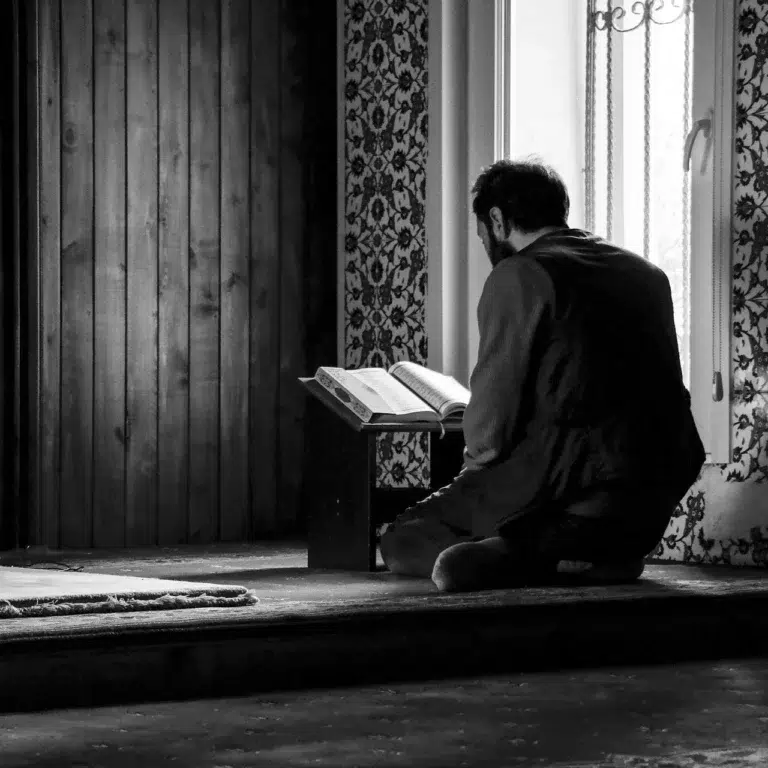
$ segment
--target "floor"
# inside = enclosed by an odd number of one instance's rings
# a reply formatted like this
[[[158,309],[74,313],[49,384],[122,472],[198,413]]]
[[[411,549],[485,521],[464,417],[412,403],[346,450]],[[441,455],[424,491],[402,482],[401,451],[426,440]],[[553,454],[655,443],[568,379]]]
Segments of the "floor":
[[[405,766],[416,768],[458,766],[543,766],[562,768],[742,768],[768,765],[768,663],[764,659],[647,667],[627,667],[557,673],[516,675],[274,694],[237,698],[3,716],[0,722],[0,764],[5,768],[128,768],[173,765],[179,768],[210,768],[327,766],[335,768]]]
[[[740,768],[768,765],[768,658],[742,658],[667,664],[595,667],[549,672],[534,671],[414,682],[276,692],[233,698],[217,698],[3,715],[0,719],[0,767],[5,768],[114,768],[169,765],[200,768],[327,766],[335,768],[402,766],[494,766],[545,766],[553,768]],[[430,581],[396,577],[384,571],[371,573],[309,572],[302,542],[271,544],[86,552],[21,552],[0,554],[0,565],[69,569],[85,572],[236,584],[253,588],[264,604],[277,606],[292,601],[320,602],[403,596],[406,600],[436,592]],[[707,582],[707,589],[757,579],[759,588],[765,570],[668,566],[662,568],[689,580]],[[678,631],[680,646],[696,644],[699,631]]]
[[[70,568],[83,572],[240,585],[254,590],[262,602],[269,604],[292,601],[349,600],[364,598],[429,595],[438,593],[430,580],[397,576],[386,571],[379,555],[378,570],[370,573],[307,569],[306,543],[297,540],[255,544],[229,544],[105,550],[74,550],[56,551],[44,549],[0,553],[0,565],[29,566],[40,568]],[[768,589],[768,574],[764,568],[741,568],[722,566],[684,566],[674,563],[657,563],[645,573],[647,577],[653,570],[661,569],[667,574],[680,573],[685,579],[730,582],[764,579]]]
[[[256,590],[261,600],[328,598],[328,590],[342,597],[367,596],[396,593],[421,594],[435,589],[429,581],[393,578],[379,561],[379,572],[359,573],[327,571],[308,572],[306,544],[299,540],[252,544],[232,544],[104,550],[38,550],[0,553],[0,565],[24,565],[40,568],[69,568],[92,573],[218,583],[233,583]]]

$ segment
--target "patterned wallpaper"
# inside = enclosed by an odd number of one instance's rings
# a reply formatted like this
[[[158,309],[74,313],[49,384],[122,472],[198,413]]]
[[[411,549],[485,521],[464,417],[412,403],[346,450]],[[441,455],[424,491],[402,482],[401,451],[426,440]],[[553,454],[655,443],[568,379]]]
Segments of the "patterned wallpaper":
[[[344,0],[345,171],[345,367],[388,366],[402,359],[424,364],[428,357],[425,318],[427,284],[425,215],[427,144],[427,0]],[[423,487],[429,484],[428,436],[387,433],[378,440],[378,485],[389,487]]]
[[[694,563],[718,563],[738,565],[768,565],[768,382],[768,93],[763,86],[768,73],[768,4],[759,0],[738,0],[737,9],[736,71],[735,94],[736,124],[733,235],[732,340],[733,392],[732,398],[733,452],[731,464],[705,467],[700,478],[678,508],[677,513],[654,556]]]
[[[425,335],[426,262],[424,217],[427,134],[427,0],[345,0],[346,170],[346,305],[345,342],[347,366],[386,365],[398,359],[427,360],[427,341]],[[768,90],[762,86],[768,78],[768,1],[738,0],[735,100],[736,105],[735,184],[733,230],[733,462],[724,466],[707,466],[680,506],[654,556],[664,560],[742,565],[768,565],[768,221]],[[388,485],[422,485],[428,477],[427,442],[407,440],[405,435],[394,435],[379,444],[379,482]]]

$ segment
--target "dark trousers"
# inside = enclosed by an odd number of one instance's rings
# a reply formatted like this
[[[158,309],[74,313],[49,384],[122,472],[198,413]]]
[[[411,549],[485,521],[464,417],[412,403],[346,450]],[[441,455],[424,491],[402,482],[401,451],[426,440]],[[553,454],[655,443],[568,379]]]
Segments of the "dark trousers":
[[[657,487],[645,487],[623,482],[616,482],[585,491],[579,497],[566,502],[545,502],[511,519],[505,506],[495,507],[489,503],[494,497],[485,493],[482,472],[461,475],[452,483],[403,513],[381,533],[381,550],[386,564],[394,570],[388,561],[396,562],[398,573],[429,578],[439,554],[455,544],[500,537],[516,571],[529,574],[533,580],[555,572],[559,561],[583,561],[600,566],[640,559],[652,552],[659,543],[680,499],[680,493]]]

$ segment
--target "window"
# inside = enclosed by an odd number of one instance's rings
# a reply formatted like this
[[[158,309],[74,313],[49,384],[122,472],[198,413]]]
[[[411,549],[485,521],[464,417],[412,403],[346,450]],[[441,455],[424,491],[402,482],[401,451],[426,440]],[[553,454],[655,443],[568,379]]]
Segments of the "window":
[[[627,8],[607,0],[591,0],[587,5],[585,123],[585,226],[637,253],[663,269],[671,282],[682,367],[686,386],[690,387],[690,275],[690,173],[682,160],[695,111],[692,105],[693,37],[693,0],[681,0],[677,3],[630,3]]]
[[[684,377],[692,395],[694,413],[711,461],[726,462],[730,459],[730,361],[729,350],[730,197],[733,111],[732,106],[733,4],[728,0],[545,0],[535,3],[497,3],[497,23],[505,28],[505,44],[497,53],[497,70],[510,72],[504,85],[500,120],[509,126],[499,149],[514,156],[536,152],[563,169],[570,188],[575,191],[572,224],[596,232],[638,253],[664,269],[671,282]],[[541,78],[557,84],[560,113],[566,117],[560,126],[548,114],[545,129],[538,115],[550,111],[544,104],[548,90]],[[542,65],[534,79],[522,64],[538,59]],[[559,144],[553,129],[563,131]],[[543,50],[536,58],[534,46]]]
[[[693,411],[711,463],[730,461],[730,292],[734,1],[725,0],[478,0],[461,9],[445,9],[435,0],[430,5],[430,155],[434,160],[427,226],[430,245],[430,300],[427,306],[431,361],[464,379],[476,356],[474,309],[488,268],[474,241],[474,225],[469,215],[458,224],[454,207],[467,204],[467,190],[480,167],[501,156],[540,155],[563,174],[572,198],[571,226],[588,228],[641,254],[664,269],[671,280],[684,372],[692,397]]]

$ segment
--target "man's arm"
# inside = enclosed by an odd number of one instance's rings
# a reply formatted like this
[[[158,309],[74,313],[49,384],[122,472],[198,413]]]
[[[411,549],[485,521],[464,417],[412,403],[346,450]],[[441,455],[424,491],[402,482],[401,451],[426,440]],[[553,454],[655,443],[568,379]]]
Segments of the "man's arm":
[[[498,264],[487,279],[478,307],[478,320],[480,334],[478,360],[470,379],[471,398],[463,418],[463,428],[466,447],[464,454],[464,471],[480,469],[494,462],[511,443],[521,416],[520,409],[524,385],[531,366],[537,364],[531,357],[534,339],[548,307],[552,289],[549,277],[539,265],[528,259],[511,256]]]

